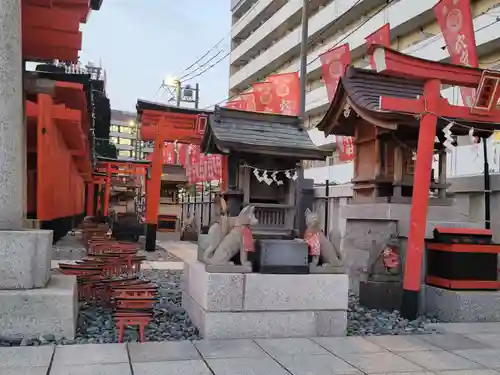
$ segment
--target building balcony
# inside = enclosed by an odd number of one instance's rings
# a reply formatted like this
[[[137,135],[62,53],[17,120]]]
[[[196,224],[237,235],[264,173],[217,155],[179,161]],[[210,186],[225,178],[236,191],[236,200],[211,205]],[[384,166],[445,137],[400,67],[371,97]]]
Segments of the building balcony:
[[[435,0],[401,0],[392,4],[385,10],[372,18],[346,39],[346,36],[352,32],[353,26],[334,41],[322,46],[315,51],[309,53],[308,62],[313,61],[321,53],[326,51],[336,44],[342,44],[349,41],[353,58],[361,57],[366,52],[365,37],[383,25],[389,20],[393,37],[404,35],[433,20],[432,8],[435,4]],[[285,70],[290,72],[298,71],[300,67],[299,56],[301,35],[301,28],[297,27],[294,31],[288,34],[230,77],[230,90],[243,90],[253,82],[272,73],[292,59],[291,65]],[[357,0],[336,0],[311,17],[309,21],[309,38],[310,42],[328,27],[328,32],[324,32],[320,38],[325,39],[363,17],[361,16],[369,10],[386,2],[382,0],[367,0],[361,1],[355,6]],[[320,68],[319,59],[310,64],[309,73]]]
[[[117,150],[120,151],[130,151],[134,150],[134,146],[133,145],[119,144],[115,144]]]
[[[118,132],[110,131],[110,137],[113,137],[127,139],[133,139],[135,140],[137,136],[135,134],[123,132]]]
[[[498,22],[493,14],[496,9],[493,9],[488,12],[474,19],[474,26],[476,39],[476,43],[479,56],[488,54],[494,51],[500,47],[500,22]],[[449,55],[445,47],[445,42],[442,34],[425,40],[413,45],[402,52],[410,55],[434,61],[446,61]],[[308,93],[306,99],[306,110],[310,117],[325,112],[329,104],[325,87],[323,86]],[[462,104],[456,88],[449,88],[442,92],[443,96],[449,99],[452,104]],[[364,36],[362,43],[360,35],[358,39],[355,32],[347,41],[354,50],[358,48],[355,43],[361,43],[364,45]],[[313,70],[321,68],[319,60],[309,66],[308,74]],[[354,55],[353,58],[359,58],[361,55]],[[364,67],[369,69],[369,63]],[[391,20],[391,26],[394,24]],[[427,0],[419,0],[422,2]]]
[[[239,19],[232,25],[231,34],[232,40],[245,39],[249,37],[254,30],[258,29],[261,23],[265,22],[282,7],[286,0],[261,0],[257,1],[247,0],[241,0],[239,6],[236,11],[233,9],[233,17],[238,17]],[[244,10],[245,14],[240,11]]]

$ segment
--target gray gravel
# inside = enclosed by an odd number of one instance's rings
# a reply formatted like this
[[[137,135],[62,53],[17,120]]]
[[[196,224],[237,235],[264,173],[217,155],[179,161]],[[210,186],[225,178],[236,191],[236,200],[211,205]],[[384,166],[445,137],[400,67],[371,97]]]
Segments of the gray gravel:
[[[435,333],[433,330],[424,328],[428,324],[438,322],[437,320],[423,315],[419,316],[415,321],[409,321],[401,317],[398,311],[391,312],[365,308],[359,304],[359,299],[355,294],[349,294],[347,336],[385,335],[429,334]]]
[[[154,341],[199,340],[201,336],[181,305],[182,293],[180,287],[182,271],[172,271],[144,270],[140,276],[157,284],[159,288],[160,299],[155,307],[153,320],[146,330],[147,341]],[[438,322],[436,320],[422,315],[416,320],[411,322],[401,317],[397,311],[388,312],[364,308],[359,305],[359,299],[352,293],[349,297],[348,321],[347,336],[387,335],[431,334],[436,332],[425,328],[426,324]],[[53,335],[47,335],[39,337],[19,339],[0,336],[0,346],[37,345],[55,343],[64,345],[90,343],[116,343],[116,331],[111,311],[98,306],[81,303],[78,323],[77,336],[75,340],[62,339],[56,341]],[[138,341],[137,329],[128,328],[125,334],[125,341]]]

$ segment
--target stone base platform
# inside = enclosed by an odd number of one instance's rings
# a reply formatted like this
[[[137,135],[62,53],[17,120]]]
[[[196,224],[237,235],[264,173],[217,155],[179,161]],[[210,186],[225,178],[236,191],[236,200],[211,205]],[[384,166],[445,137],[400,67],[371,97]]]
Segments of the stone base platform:
[[[199,329],[205,339],[267,338],[333,336],[341,336],[345,334],[347,323],[348,289],[348,276],[344,274],[284,275],[245,273],[215,273],[207,272],[202,262],[186,263],[183,284],[183,305],[193,322]]]
[[[424,313],[436,317],[443,322],[500,322],[500,291],[463,291],[449,290],[426,285],[422,290],[421,306]]]
[[[4,336],[23,337],[34,337],[46,334],[52,334],[58,339],[63,337],[73,339],[76,332],[76,325],[78,314],[78,306],[76,276],[53,275],[46,286],[42,288],[24,290],[20,289],[0,290],[0,331]]]

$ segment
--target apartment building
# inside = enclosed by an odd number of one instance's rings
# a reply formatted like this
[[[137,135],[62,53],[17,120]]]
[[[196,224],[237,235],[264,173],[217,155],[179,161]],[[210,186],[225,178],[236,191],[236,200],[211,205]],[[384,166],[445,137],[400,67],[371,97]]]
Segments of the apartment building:
[[[352,64],[357,67],[369,67],[369,60],[366,53],[365,38],[386,23],[391,23],[391,47],[413,56],[436,61],[446,61],[449,57],[444,40],[432,9],[438,0],[310,0],[308,65],[307,69],[306,124],[307,128],[314,128],[328,108],[327,92],[321,77],[321,67],[318,55],[338,45],[350,43]],[[232,0],[232,22],[229,90],[231,95],[245,91],[253,82],[266,80],[267,75],[298,71],[300,67],[301,15],[303,0]],[[471,5],[480,67],[493,69],[500,68],[500,0],[471,0]],[[334,165],[321,167],[306,171],[306,176],[324,180],[327,175],[342,182],[352,179],[352,165]],[[443,88],[442,95],[455,104],[462,102],[457,88]],[[461,153],[475,152],[459,148],[449,157],[467,161],[473,158],[465,158]],[[310,131],[312,139],[319,144],[328,143],[316,132]],[[460,163],[464,175],[474,169],[475,165]],[[450,165],[458,164],[451,160]]]
[[[111,110],[110,141],[116,146],[117,150],[118,158],[124,160],[145,159],[147,155],[153,151],[153,146],[146,142],[141,141],[138,135],[139,128],[136,121],[137,116],[135,112],[131,112],[116,110]]]

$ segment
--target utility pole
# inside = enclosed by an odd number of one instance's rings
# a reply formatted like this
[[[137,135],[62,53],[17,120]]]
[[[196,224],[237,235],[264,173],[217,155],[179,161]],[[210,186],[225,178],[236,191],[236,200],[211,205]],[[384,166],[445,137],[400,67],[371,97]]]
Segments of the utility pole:
[[[176,80],[170,80],[170,83],[163,83],[161,87],[165,89],[169,95],[168,102],[175,102],[176,107],[180,107],[182,103],[192,103],[196,109],[199,107],[199,84],[197,83],[194,89],[191,85],[187,84],[183,86],[180,80],[174,79]]]
[[[308,20],[309,0],[303,0],[302,15],[302,31],[301,44],[300,67],[300,116],[303,122],[305,121],[306,93],[307,71],[308,40]]]

